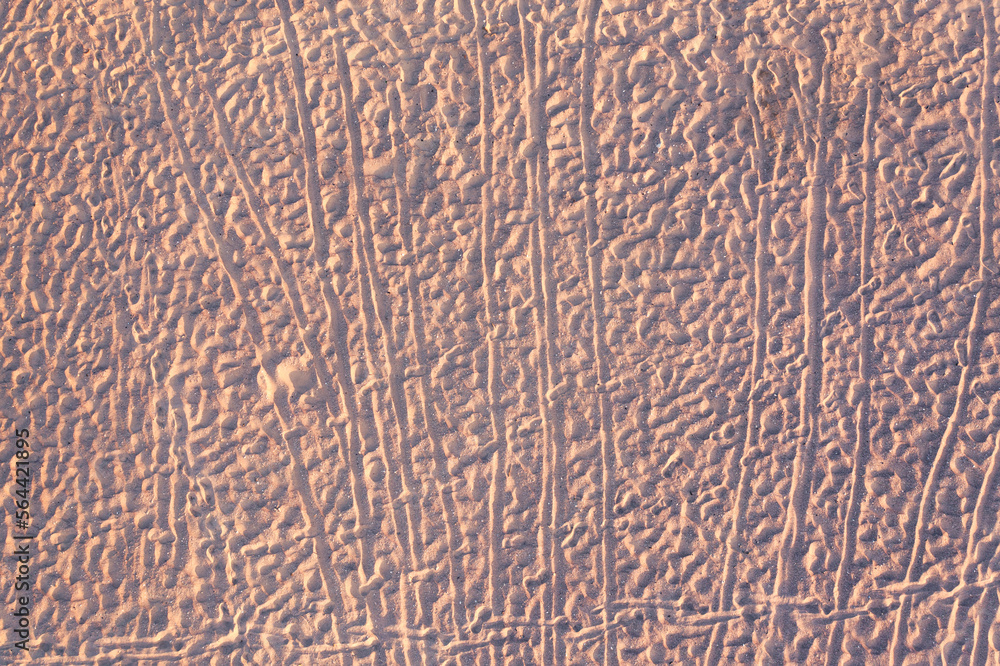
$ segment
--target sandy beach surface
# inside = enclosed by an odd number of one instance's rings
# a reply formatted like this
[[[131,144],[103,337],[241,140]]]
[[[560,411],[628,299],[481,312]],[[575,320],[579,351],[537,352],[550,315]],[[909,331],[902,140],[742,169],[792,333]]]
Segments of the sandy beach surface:
[[[2,503],[0,662],[48,664],[359,664],[413,666],[648,664],[997,665],[1000,597],[1000,387],[997,237],[997,28],[993,0],[647,1],[631,0],[0,0],[0,476]]]

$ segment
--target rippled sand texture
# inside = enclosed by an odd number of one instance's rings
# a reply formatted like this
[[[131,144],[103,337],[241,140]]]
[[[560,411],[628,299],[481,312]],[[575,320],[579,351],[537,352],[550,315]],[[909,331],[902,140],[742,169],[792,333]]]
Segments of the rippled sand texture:
[[[996,29],[992,2],[680,2],[508,0],[138,0],[134,3],[4,0],[0,4],[0,257],[3,266],[0,406],[11,427],[31,427],[35,461],[34,658],[50,664],[736,664],[997,664],[1000,337],[995,253]],[[1,660],[25,659],[5,618]],[[13,608],[12,567],[0,571],[5,608]],[[10,550],[14,510],[4,501],[4,549]],[[15,447],[5,431],[0,451],[5,469]]]

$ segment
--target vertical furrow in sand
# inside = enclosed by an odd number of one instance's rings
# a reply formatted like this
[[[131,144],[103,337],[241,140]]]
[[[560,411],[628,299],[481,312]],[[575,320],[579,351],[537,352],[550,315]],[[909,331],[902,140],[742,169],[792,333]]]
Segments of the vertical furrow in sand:
[[[168,478],[162,474],[156,474],[152,480],[153,502],[156,526],[159,531],[176,534],[173,524],[174,516],[170,510],[173,505],[173,500],[170,495],[170,486]],[[171,452],[169,408],[163,410],[161,428],[153,430],[151,445],[152,462],[165,468],[169,463]],[[144,557],[152,556],[152,564],[160,565],[168,559],[169,552],[173,547],[173,543],[158,543],[149,532],[141,536],[144,543],[140,547],[140,552],[144,552]],[[158,351],[153,354],[154,377],[159,383],[169,376],[168,368],[171,362],[162,351]],[[168,408],[170,394],[167,390]],[[156,372],[161,366],[163,371]],[[156,419],[162,418],[157,414]]]
[[[288,0],[276,0],[282,26],[282,34],[287,46],[289,61],[291,66],[293,87],[295,92],[295,103],[299,132],[303,142],[306,170],[306,190],[308,215],[313,234],[312,250],[318,263],[322,265],[327,259],[329,251],[321,198],[315,130],[305,89],[306,83],[304,67],[300,54],[300,47],[296,30],[292,21],[291,11]]]
[[[544,584],[538,592],[543,595],[543,614],[544,624],[542,628],[543,654],[542,664],[550,664],[554,661],[552,650],[554,641],[549,640],[552,615],[551,601],[544,598],[547,588],[543,581],[551,580],[553,574],[550,561],[552,530],[549,523],[552,515],[552,491],[553,469],[551,416],[547,399],[550,383],[547,328],[543,302],[541,233],[543,197],[547,205],[546,186],[542,185],[541,162],[538,158],[541,144],[545,143],[544,130],[540,127],[541,119],[536,110],[539,94],[537,88],[545,72],[538,69],[536,49],[538,41],[533,26],[528,20],[529,8],[527,0],[517,0],[522,51],[525,92],[523,100],[529,138],[527,157],[530,199],[534,220],[529,233],[529,259],[532,293],[530,301],[535,332],[536,377],[539,413],[542,423],[542,450],[541,495],[539,503],[538,552],[540,563],[538,580]]]
[[[113,409],[114,417],[111,423],[111,430],[117,438],[120,447],[132,457],[131,466],[122,461],[122,468],[126,478],[123,484],[126,490],[126,500],[122,505],[126,510],[135,503],[133,498],[138,498],[141,493],[142,480],[134,476],[135,460],[140,453],[139,448],[125,444],[137,440],[130,431],[129,424],[123,423],[119,413],[123,409],[133,409],[140,412],[138,405],[129,405],[132,395],[127,374],[128,361],[136,346],[131,331],[127,327],[128,309],[119,309],[116,325],[120,327],[117,336],[115,357],[116,361],[116,379],[119,404],[118,409]],[[130,554],[134,559],[131,564],[138,570],[139,564],[137,560],[140,551],[134,544],[141,544],[141,538],[137,538],[134,523],[125,522],[123,526],[124,543],[130,545],[126,552],[117,553],[122,562],[127,562]],[[155,404],[152,398],[152,391],[142,391],[148,400],[141,411],[145,413],[150,405]],[[119,603],[127,603],[126,591],[119,591],[118,598]],[[100,605],[104,606],[106,595],[99,595]],[[128,487],[135,483],[131,494]]]
[[[970,525],[963,564],[959,572],[958,591],[976,584],[978,564],[986,558],[992,557],[994,553],[988,551],[980,557],[976,557],[977,548],[996,526],[995,507],[997,482],[1000,475],[1000,437],[993,433],[994,446],[984,479],[978,491]],[[945,640],[941,645],[941,655],[943,663],[951,663],[957,659],[964,646],[964,636],[959,636],[960,610],[962,606],[968,607],[973,603],[982,598],[984,591],[972,589],[971,599],[962,594],[956,594],[950,613]],[[992,529],[986,529],[984,522],[992,514],[994,525]],[[976,617],[978,623],[982,611]],[[995,544],[991,549],[995,551]]]
[[[117,315],[115,319],[114,336],[117,352],[116,391],[109,395],[113,428],[118,433],[140,429],[138,414],[144,410],[138,406],[148,401],[148,393],[141,386],[134,392],[127,387],[126,364],[122,361],[130,357],[135,345],[132,328],[129,322],[129,297],[123,292],[115,298]],[[118,219],[129,219],[135,211],[135,204],[130,206],[125,184],[125,171],[120,164],[120,155],[111,159],[113,188],[115,193],[115,207]],[[143,259],[148,256],[145,236],[126,232],[127,237],[124,243],[133,260],[142,262],[137,269],[134,264],[122,266],[126,275],[131,272],[140,293],[143,279],[147,272]],[[105,70],[102,85],[98,86],[101,100],[109,109],[113,106],[108,91],[111,86],[109,72]],[[91,31],[96,27],[95,19],[82,0],[78,0],[81,18],[87,23]],[[133,174],[130,191],[135,192],[138,179]],[[98,46],[97,36],[90,32],[94,45]],[[128,440],[123,438],[119,440],[122,444]],[[183,561],[184,557],[178,557],[178,561]],[[180,549],[186,544],[179,544]],[[127,422],[120,423],[122,418]]]
[[[604,628],[603,663],[607,666],[615,666],[618,662],[616,630],[611,627],[614,618],[612,603],[617,599],[616,548],[613,526],[614,514],[613,509],[616,489],[615,472],[617,465],[617,453],[612,430],[611,409],[608,393],[604,389],[610,380],[609,350],[605,339],[603,277],[603,257],[595,193],[601,159],[597,152],[595,130],[593,126],[594,86],[596,63],[595,31],[601,5],[599,0],[592,0],[585,6],[581,80],[580,129],[584,174],[585,202],[585,219],[588,250],[588,277],[593,318],[593,344],[598,388],[596,396],[601,456],[600,465],[601,469],[600,516],[601,552],[598,578],[601,591],[602,621]]]
[[[504,614],[504,591],[507,586],[502,579],[505,570],[502,552],[503,524],[503,510],[507,503],[506,477],[507,454],[506,421],[501,403],[500,354],[498,335],[503,324],[493,278],[496,265],[494,243],[495,214],[493,198],[493,135],[491,130],[494,111],[494,97],[493,84],[485,44],[482,37],[485,18],[481,0],[472,0],[480,93],[480,167],[484,181],[481,194],[481,247],[482,291],[488,330],[486,337],[487,351],[487,394],[494,439],[490,446],[495,448],[489,499],[489,582],[488,596],[491,615],[497,619]],[[491,648],[491,663],[495,666],[503,662],[502,645],[494,643]]]
[[[549,198],[547,128],[545,108],[548,97],[548,62],[547,43],[552,34],[550,28],[542,21],[535,43],[535,85],[530,95],[527,112],[530,116],[535,157],[536,216],[534,224],[530,259],[539,356],[539,394],[540,412],[548,451],[543,474],[546,491],[540,506],[541,555],[550,581],[543,586],[544,625],[543,664],[561,663],[565,658],[565,646],[562,641],[563,626],[553,622],[565,604],[565,574],[561,549],[554,537],[555,530],[564,523],[566,496],[565,438],[562,428],[563,417],[562,378],[557,348],[558,327],[553,276],[550,202]]]
[[[181,169],[209,233],[210,244],[232,288],[245,319],[247,332],[254,346],[256,359],[273,384],[278,385],[275,362],[263,350],[264,336],[258,314],[249,301],[246,290],[239,277],[239,268],[233,263],[231,251],[210,207],[207,197],[200,185],[189,149],[180,131],[177,118],[169,110],[177,106],[172,102],[166,68],[159,51],[158,3],[154,2],[150,12],[148,38],[139,27],[147,9],[137,4],[133,18],[150,66],[154,73],[159,104],[181,159]],[[303,512],[306,517],[308,534],[312,535],[322,579],[334,614],[342,616],[341,583],[332,570],[332,551],[328,542],[319,536],[323,530],[323,520],[319,513],[301,456],[298,442],[303,432],[293,426],[286,394],[278,390],[274,400],[274,409],[284,431],[273,436],[282,443],[289,453],[291,482],[299,497]],[[376,663],[385,663],[384,653],[380,647],[376,652]],[[378,618],[371,618],[378,633]]]
[[[385,357],[385,372],[398,440],[398,455],[388,449],[388,437],[382,436],[383,454],[387,470],[386,479],[390,500],[390,508],[397,531],[397,539],[403,550],[402,578],[410,572],[423,570],[423,544],[421,537],[420,493],[413,474],[413,461],[407,404],[403,383],[403,374],[396,359],[397,351],[389,308],[374,265],[374,247],[368,201],[364,185],[363,145],[360,124],[354,102],[353,85],[345,48],[335,33],[338,24],[335,9],[331,3],[324,4],[329,30],[334,33],[333,48],[345,123],[348,133],[348,150],[351,161],[351,202],[360,224],[353,224],[353,256],[359,270],[362,321],[370,365],[374,368],[378,353],[373,338],[375,331],[372,321],[377,321]],[[408,663],[419,662],[422,658],[417,647],[405,639],[404,657]],[[405,596],[401,600],[400,621],[407,636],[410,601]],[[338,306],[333,313],[336,319],[343,322],[343,329],[346,336],[346,323]],[[422,607],[422,600],[417,597],[416,601],[422,612],[421,621],[426,620],[428,613]],[[372,413],[377,412],[373,393],[370,397]],[[394,459],[401,469],[402,483],[399,477]]]
[[[309,355],[307,359],[316,374],[321,395],[333,420],[342,459],[348,467],[351,478],[352,501],[357,509],[359,523],[368,524],[371,520],[367,490],[361,475],[361,465],[355,461],[358,440],[358,407],[350,377],[346,348],[335,347],[334,370],[329,367],[312,327],[305,316],[300,287],[294,273],[283,259],[278,240],[265,212],[265,207],[254,187],[239,154],[232,130],[220,101],[209,82],[202,80],[202,89],[209,99],[213,112],[216,129],[223,141],[227,161],[234,172],[249,209],[250,215],[263,239],[263,244],[277,270],[282,290],[293,312],[298,334]],[[359,535],[361,564],[367,572],[373,569],[374,558],[370,534],[366,530]],[[337,299],[336,305],[331,311],[340,312],[339,299],[329,286],[328,276],[320,269],[324,297]],[[367,595],[366,600],[367,611],[375,617],[382,617],[381,605],[376,595]],[[333,624],[334,632],[340,641],[347,641],[347,636],[340,622],[335,618]],[[335,383],[339,387],[343,396],[343,405],[339,404],[333,389]],[[200,30],[196,30],[195,35],[200,48],[204,51],[205,45]],[[343,409],[347,416],[346,430],[339,418]]]
[[[183,370],[185,353],[185,342],[180,340],[176,347],[171,371],[167,373],[166,382],[168,401],[168,429],[161,435],[166,438],[171,471],[167,478],[170,488],[171,514],[170,520],[173,543],[165,544],[167,552],[172,552],[171,558],[175,569],[183,569],[187,564],[189,540],[189,534],[186,513],[187,495],[191,485],[189,475],[191,471],[191,460],[187,448],[187,440],[189,429],[182,395],[187,375]]]
[[[929,525],[936,507],[936,496],[940,479],[950,460],[971,396],[970,388],[978,363],[987,311],[992,302],[997,274],[993,244],[993,218],[995,206],[992,183],[995,175],[991,166],[993,142],[998,136],[997,109],[993,95],[995,70],[994,53],[996,42],[994,10],[991,0],[981,0],[983,23],[983,69],[981,87],[978,176],[980,188],[978,277],[982,285],[976,295],[966,341],[965,362],[962,369],[955,404],[931,468],[921,492],[911,554],[905,577],[905,582],[914,582],[921,575]],[[909,616],[913,602],[912,595],[905,595],[901,600],[890,648],[892,666],[900,666],[905,656]],[[970,542],[975,534],[970,532]]]
[[[172,366],[166,377],[167,403],[168,413],[165,418],[169,427],[160,434],[169,440],[170,470],[169,478],[173,508],[174,521],[173,528],[174,546],[173,565],[167,574],[170,588],[176,584],[177,573],[187,568],[211,567],[211,556],[206,557],[203,534],[192,510],[190,495],[192,490],[197,490],[206,479],[200,475],[197,457],[193,454],[190,433],[200,427],[196,412],[192,414],[195,422],[193,426],[189,425],[185,403],[185,387],[189,374],[201,372],[194,369],[186,360],[198,356],[198,351],[192,343],[189,336],[173,340],[175,348]],[[209,383],[203,375],[200,382],[207,395],[214,392]],[[210,603],[212,614],[220,610]],[[203,615],[207,605],[199,602]]]
[[[116,215],[119,219],[126,219],[125,208],[128,204],[125,190],[123,173],[124,167],[122,155],[110,155],[108,162],[112,184],[111,188],[114,193],[114,204]],[[77,0],[81,17],[87,22],[94,49],[104,49],[104,45],[98,37],[96,19],[81,0]],[[111,87],[111,76],[109,70],[105,69],[101,73],[99,86],[100,102],[109,111],[113,106],[108,91]],[[108,248],[98,243],[96,247],[98,252],[106,262],[110,261],[107,254]],[[107,134],[109,128],[106,126],[104,114],[99,114],[99,121],[103,132]],[[128,212],[129,217],[134,210],[134,205]],[[133,178],[133,192],[136,184]],[[108,262],[109,271],[112,264]],[[123,233],[128,234],[126,229]]]
[[[367,492],[359,470],[360,466],[353,463],[352,456],[358,437],[358,409],[354,396],[344,349],[336,349],[336,380],[344,397],[343,407],[339,404],[333,390],[334,378],[316,337],[314,329],[307,320],[302,302],[301,291],[296,276],[282,257],[278,240],[264,210],[264,206],[250,179],[236,146],[232,130],[220,101],[210,85],[206,81],[201,88],[209,98],[213,111],[217,131],[223,140],[227,160],[236,175],[251,215],[264,240],[263,244],[278,272],[280,284],[294,314],[298,334],[309,354],[310,365],[316,373],[319,388],[330,415],[337,422],[342,407],[346,412],[348,433],[339,422],[335,426],[342,457],[352,476],[352,499],[358,510],[358,521],[370,520]],[[360,559],[367,572],[373,570],[373,559],[370,535],[363,532],[360,536]],[[375,617],[380,617],[382,613],[378,600],[366,599],[367,611]],[[333,625],[340,641],[347,639],[338,621]],[[200,29],[195,31],[196,40],[203,52],[205,47]],[[323,271],[319,270],[326,287],[329,281]],[[324,296],[330,297],[332,290],[324,289]]]
[[[545,398],[548,388],[547,358],[544,354],[545,337],[543,330],[543,322],[539,307],[541,292],[540,282],[536,279],[538,266],[534,252],[537,246],[537,220],[541,192],[538,182],[538,165],[535,154],[539,133],[536,117],[532,110],[536,95],[535,50],[536,39],[534,27],[528,19],[530,9],[528,0],[517,0],[518,32],[521,49],[523,86],[521,94],[521,106],[526,122],[527,140],[523,142],[520,153],[524,157],[527,186],[527,209],[532,220],[528,233],[528,250],[530,291],[531,295],[524,307],[530,307],[535,336],[534,362],[536,390],[541,426],[541,468],[536,479],[540,491],[539,504],[537,542],[537,574],[523,580],[532,580],[534,584],[544,583],[551,574],[546,567],[546,516],[551,512],[550,493],[550,450],[551,432],[549,426],[549,410]],[[546,635],[546,629],[543,625],[539,630],[544,642]],[[536,594],[543,595],[545,588],[539,587]]]
[[[201,89],[209,99],[212,108],[216,129],[223,141],[227,162],[234,172],[248,206],[250,215],[263,238],[263,245],[277,270],[282,291],[292,310],[298,335],[308,353],[307,359],[315,372],[320,390],[331,417],[338,419],[342,408],[333,392],[334,376],[316,336],[315,327],[311,326],[305,314],[301,289],[296,276],[287,262],[283,259],[278,239],[265,211],[265,207],[254,187],[239,154],[231,126],[228,121],[222,104],[209,82],[202,78]],[[356,423],[356,415],[351,402],[343,406],[351,422]],[[316,261],[317,273],[323,281],[328,282],[326,273],[321,266],[320,261]],[[348,375],[338,375],[337,382],[343,391],[343,385],[349,381]],[[200,32],[196,31],[196,40],[203,51],[205,47]]]
[[[408,412],[403,384],[403,375],[396,358],[397,352],[389,308],[375,266],[373,234],[364,180],[363,150],[360,123],[354,103],[353,88],[347,55],[342,43],[335,37],[333,46],[346,127],[348,131],[348,150],[352,164],[351,185],[351,201],[360,224],[354,224],[352,249],[361,282],[362,320],[366,332],[365,339],[372,362],[379,356],[372,338],[375,334],[374,319],[381,335],[390,400],[394,414],[399,447],[398,457],[385,450],[387,477],[394,489],[391,493],[391,508],[397,520],[404,555],[409,561],[402,566],[404,570],[418,571],[423,569],[423,545],[419,535],[421,522],[419,501],[420,493],[414,477],[411,441],[408,424]],[[331,33],[338,26],[334,7],[327,3],[326,13]],[[394,457],[401,471],[402,483],[397,475]],[[401,503],[403,511],[396,510]]]
[[[372,537],[377,527],[373,519],[371,505],[364,479],[364,468],[362,454],[362,437],[359,429],[360,417],[359,401],[350,377],[348,339],[348,326],[339,301],[329,284],[324,284],[322,289],[331,326],[330,332],[334,347],[336,368],[348,417],[346,437],[342,426],[336,427],[340,443],[341,455],[348,466],[351,483],[351,493],[356,515],[354,534],[358,539],[360,564],[365,572],[374,571],[375,558]],[[384,611],[379,594],[366,594],[363,601],[369,616],[374,618],[375,627],[380,627]]]
[[[830,98],[830,72],[833,48],[826,44],[823,52],[822,77],[818,94],[817,135],[812,144],[814,148],[810,173],[807,177],[804,306],[804,362],[800,399],[800,415],[786,524],[783,531],[773,591],[776,596],[794,596],[802,568],[801,552],[806,518],[810,501],[816,443],[819,437],[819,407],[823,376],[821,329],[824,311],[823,272],[829,174],[827,160],[826,119]],[[781,625],[793,621],[785,606],[771,614],[767,638],[758,659],[762,661],[780,658],[773,651],[782,649],[776,633]]]
[[[548,350],[545,328],[544,305],[538,305],[542,300],[541,255],[537,217],[530,235],[530,255],[533,311],[536,336],[538,400],[543,438],[542,493],[539,505],[539,537],[540,581],[551,581],[553,573],[551,566],[552,538],[551,520],[553,504],[552,496],[553,480],[553,453],[552,448],[553,431],[551,425],[550,406],[546,397],[549,391]],[[546,599],[543,603],[546,624],[541,631],[545,637],[543,663],[552,664],[552,656],[548,649],[550,645],[547,636],[551,626],[552,614],[551,602]],[[550,584],[544,583],[540,591],[543,595]]]
[[[986,666],[990,661],[990,642],[989,635],[1000,607],[1000,591],[994,589],[986,590],[985,596],[979,603],[974,626],[974,638],[970,662],[970,666]]]
[[[296,55],[298,51],[297,38],[289,20],[285,34],[292,56],[299,126],[307,152],[307,201],[310,220],[314,231],[313,258],[327,312],[331,322],[331,337],[335,352],[335,374],[344,399],[343,407],[347,414],[347,432],[339,421],[335,425],[342,458],[348,466],[351,478],[352,500],[358,512],[356,534],[359,538],[362,570],[370,576],[374,570],[374,549],[371,540],[373,526],[369,500],[363,476],[363,461],[359,454],[362,439],[359,432],[360,414],[373,417],[374,407],[366,410],[355,392],[349,369],[349,351],[346,344],[348,328],[339,297],[331,286],[328,271],[324,265],[329,252],[320,198],[314,127],[311,121],[304,91],[304,72],[301,61]],[[301,340],[310,354],[322,394],[335,423],[340,411],[340,406],[332,389],[334,383],[333,374],[322,352],[314,330],[305,317],[300,288],[293,271],[282,259],[278,241],[263,211],[263,204],[255,191],[235,148],[232,133],[219,100],[206,85],[215,112],[216,122],[227,150],[227,157],[237,176],[248,202],[252,217],[264,238],[264,244],[276,266],[283,291],[292,306]],[[366,609],[373,618],[381,618],[384,612],[378,594],[368,594],[363,596]],[[407,603],[402,605],[401,621],[406,622]],[[381,437],[383,450],[389,460],[387,441]],[[404,542],[400,541],[402,552],[407,553]],[[391,495],[399,495],[388,485]],[[394,522],[396,510],[393,504]]]
[[[177,496],[180,489],[186,494],[186,489],[174,482],[174,475],[182,473],[177,450],[177,438],[186,436],[186,418],[183,411],[184,407],[171,380],[173,373],[166,371],[167,391],[167,411],[164,428],[157,439],[155,450],[156,459],[159,464],[173,467],[169,476],[158,475],[154,482],[154,494],[159,497],[156,503],[161,524],[172,535],[169,542],[158,541],[153,547],[156,565],[164,565],[173,558],[182,556],[175,550],[187,543],[187,530],[178,525],[183,519],[183,497]],[[169,114],[170,104],[163,104],[167,88],[167,73],[162,61],[156,60],[150,63],[157,77],[163,111],[175,140],[182,162],[182,170],[199,207],[210,211],[207,200],[195,177],[190,152],[176,127],[177,119]],[[159,43],[159,4],[154,2],[150,11],[149,38],[149,57],[154,60],[153,51]],[[169,367],[176,361],[172,360],[164,363]],[[142,30],[136,25],[137,34],[142,35]],[[161,512],[168,506],[166,516]],[[163,501],[162,497],[167,497],[167,505]],[[174,414],[179,409],[180,415]]]
[[[844,522],[842,550],[835,581],[834,600],[836,611],[846,608],[853,587],[852,570],[857,544],[857,536],[861,506],[865,493],[865,475],[870,452],[870,439],[872,360],[874,330],[868,319],[870,303],[873,295],[865,290],[872,276],[871,258],[876,211],[876,193],[877,161],[874,154],[875,126],[881,95],[877,81],[868,81],[863,143],[864,172],[863,177],[864,201],[859,274],[859,372],[856,395],[860,401],[856,412],[856,437],[849,500]],[[844,621],[840,620],[832,624],[826,662],[828,666],[835,666],[839,663],[844,635]]]
[[[453,627],[458,640],[466,640],[465,624],[467,620],[463,563],[457,552],[460,548],[463,534],[447,466],[447,457],[440,439],[441,425],[432,405],[444,404],[440,394],[435,391],[428,369],[427,341],[419,279],[411,263],[407,262],[404,269],[409,301],[408,311],[410,334],[413,341],[417,371],[419,409],[414,410],[418,428],[425,432],[431,445],[433,461],[433,475],[437,494],[442,506],[442,516],[447,546],[448,580]],[[401,233],[404,251],[413,256],[417,256],[412,225],[412,196],[407,174],[409,170],[403,131],[402,109],[399,95],[393,95],[389,106],[395,125],[393,136],[393,171],[399,217],[398,227]],[[423,167],[419,160],[413,173],[420,173]]]
[[[754,270],[753,287],[754,291],[752,364],[747,389],[748,402],[746,431],[743,440],[734,449],[728,477],[729,487],[736,490],[731,513],[729,533],[726,542],[726,556],[721,584],[719,612],[731,611],[736,579],[736,567],[743,537],[745,516],[750,499],[753,459],[745,459],[746,454],[755,451],[760,439],[760,415],[763,395],[760,387],[766,355],[768,315],[768,267],[771,260],[769,247],[770,229],[770,203],[771,177],[766,168],[767,147],[754,90],[752,77],[748,76],[747,102],[753,126],[755,145],[750,157],[758,179],[756,190],[758,196],[757,215],[755,223]],[[727,623],[720,623],[713,627],[705,660],[705,666],[712,666],[720,661],[727,627]]]

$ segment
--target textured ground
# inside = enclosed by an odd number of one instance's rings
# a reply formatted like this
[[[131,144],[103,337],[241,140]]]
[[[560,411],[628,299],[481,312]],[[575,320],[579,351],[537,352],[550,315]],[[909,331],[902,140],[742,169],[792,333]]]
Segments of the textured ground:
[[[996,29],[991,0],[803,3],[486,0],[135,0],[0,0],[0,296],[3,435],[4,555],[12,551],[14,428],[30,427],[34,466],[33,657],[37,664],[350,664],[997,664],[1000,333],[995,259]],[[13,648],[13,622],[4,614],[0,662],[29,658]],[[5,609],[16,602],[7,556],[0,571]]]

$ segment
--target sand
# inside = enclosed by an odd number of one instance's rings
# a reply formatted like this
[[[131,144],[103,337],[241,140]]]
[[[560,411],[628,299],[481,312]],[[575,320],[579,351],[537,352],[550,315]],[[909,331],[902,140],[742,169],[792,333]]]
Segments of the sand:
[[[490,0],[135,0],[0,0],[0,362],[2,525],[0,661],[54,664],[546,664],[996,664],[1000,646],[998,271],[996,256],[997,32],[992,1],[685,2]]]

